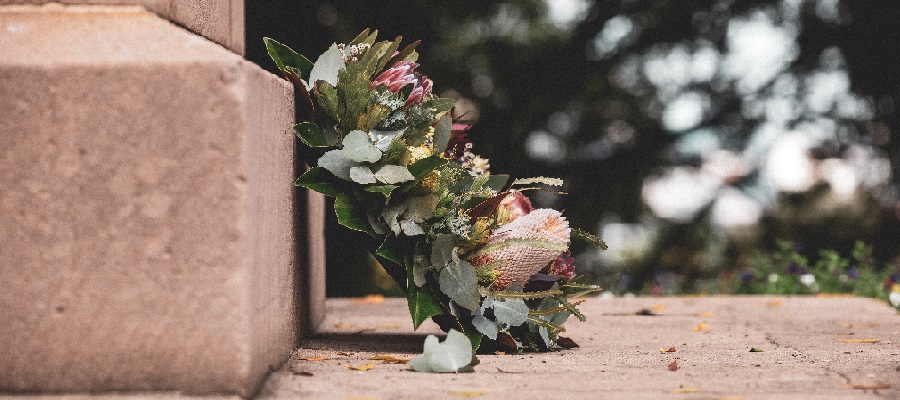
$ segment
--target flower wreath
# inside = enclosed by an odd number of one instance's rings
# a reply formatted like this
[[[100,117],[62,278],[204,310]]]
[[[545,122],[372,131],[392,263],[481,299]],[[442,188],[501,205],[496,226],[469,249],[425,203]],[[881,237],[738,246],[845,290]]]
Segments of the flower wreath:
[[[265,37],[268,53],[305,101],[310,121],[298,123],[293,130],[316,161],[294,184],[334,197],[334,208],[339,224],[361,233],[362,240],[387,271],[405,289],[414,328],[430,317],[445,331],[456,330],[466,335],[474,351],[546,351],[575,344],[559,336],[569,315],[586,320],[572,299],[601,288],[587,284],[589,276],[575,276],[569,249],[571,239],[581,239],[605,249],[606,245],[595,235],[573,228],[559,210],[534,209],[522,190],[538,189],[535,185],[561,186],[562,180],[542,177],[512,180],[506,175],[490,174],[488,161],[473,153],[473,146],[465,132],[470,125],[454,120],[452,99],[440,98],[432,93],[432,81],[417,71],[417,41],[400,50],[400,40],[376,42],[376,33],[367,29],[347,44],[334,44],[313,63],[281,43]]]

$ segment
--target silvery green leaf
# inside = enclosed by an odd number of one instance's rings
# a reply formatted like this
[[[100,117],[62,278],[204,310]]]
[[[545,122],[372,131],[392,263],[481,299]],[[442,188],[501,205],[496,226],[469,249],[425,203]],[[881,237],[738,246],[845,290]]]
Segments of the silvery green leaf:
[[[388,232],[388,227],[383,223],[379,220],[377,214],[373,214],[371,211],[367,213],[367,217],[370,224],[375,232],[380,235],[384,234]]]
[[[358,163],[342,155],[340,150],[332,150],[323,154],[317,162],[317,165],[327,170],[339,178],[350,181],[351,180],[350,173],[350,169],[358,165]]]
[[[417,223],[413,221],[408,219],[403,219],[405,220],[400,221],[400,226],[404,234],[408,236],[412,236],[421,235],[425,233],[421,226],[417,224]]]
[[[494,314],[497,322],[511,326],[518,326],[523,324],[527,319],[529,311],[528,307],[522,299],[510,298],[511,299],[499,300],[495,300],[493,303]]]
[[[418,222],[423,222],[432,217],[439,201],[439,199],[436,195],[430,194],[428,195],[413,197],[406,201],[406,210],[403,215],[406,218]]]
[[[474,358],[474,355],[471,343],[466,335],[455,330],[450,330],[446,338],[443,343],[439,342],[436,336],[430,335],[426,338],[422,355],[417,356],[410,361],[409,364],[416,372],[428,372],[451,373],[460,372],[470,366]]]
[[[540,335],[544,342],[546,346],[550,347],[551,345],[549,334],[547,327],[543,326],[540,326],[538,330]]]
[[[456,248],[453,248],[451,254],[451,262],[456,264],[460,263],[460,260],[458,252]]]
[[[350,167],[349,174],[350,178],[355,182],[362,184],[368,184],[375,183],[376,181],[374,174],[369,167],[365,166]]]
[[[405,208],[403,204],[402,204],[386,209],[382,214],[383,219],[395,236],[396,234],[398,237],[401,231],[401,227],[399,223],[398,218]]]
[[[404,129],[393,131],[384,131],[374,130],[370,131],[374,144],[377,148],[383,152],[386,151],[390,144],[395,138],[403,133],[406,130]]]
[[[395,165],[386,165],[375,173],[375,177],[380,181],[387,184],[395,184],[415,179],[414,177],[407,168]]]
[[[450,261],[456,241],[455,236],[451,234],[441,234],[436,237],[432,245],[431,263],[437,268],[440,269],[444,268]]]
[[[432,267],[427,258],[423,256],[416,256],[415,261],[413,265],[413,274],[414,282],[417,287],[423,286],[426,282],[426,278],[425,274],[427,270],[431,269]]]
[[[482,312],[487,309],[493,307],[493,299],[490,297],[486,297],[482,303],[481,308],[481,312]]]
[[[457,318],[461,318],[461,314],[459,310],[459,306],[453,301],[452,300],[448,302],[451,314],[452,315]]]
[[[571,314],[569,311],[565,310],[561,311],[553,316],[548,322],[552,325],[556,326],[560,326],[564,324],[565,322]]]
[[[443,154],[448,145],[451,135],[452,119],[450,115],[444,115],[438,122],[435,127],[433,137],[433,144],[435,152],[438,153]]]
[[[492,340],[496,340],[498,332],[499,332],[497,324],[494,322],[481,315],[478,315],[473,318],[472,323],[477,330]]]
[[[323,80],[329,83],[333,86],[337,86],[338,76],[338,72],[345,67],[345,62],[342,57],[341,53],[336,44],[332,44],[326,52],[319,56],[310,72],[309,81],[314,85],[318,80]],[[308,86],[309,90],[312,90],[312,86]]]
[[[367,133],[359,130],[353,130],[344,137],[342,144],[343,144],[342,154],[346,157],[358,162],[368,162],[373,163],[378,161],[382,157],[382,152],[372,144]]]
[[[462,261],[458,263],[451,263],[439,273],[439,283],[441,291],[446,294],[454,301],[461,306],[470,310],[478,308],[480,304],[480,294],[478,290],[477,277],[474,267],[466,261]]]

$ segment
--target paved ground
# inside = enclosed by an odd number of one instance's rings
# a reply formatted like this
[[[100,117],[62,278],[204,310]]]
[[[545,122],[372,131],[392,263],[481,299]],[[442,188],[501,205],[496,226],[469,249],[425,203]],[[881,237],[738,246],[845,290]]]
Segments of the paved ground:
[[[900,399],[900,316],[895,310],[876,300],[849,298],[782,298],[748,297],[740,298],[675,298],[591,299],[581,307],[588,317],[587,323],[569,322],[567,334],[582,347],[550,354],[484,355],[474,374],[433,374],[412,372],[403,364],[384,364],[366,359],[379,353],[408,358],[420,351],[426,333],[438,332],[434,326],[425,326],[413,334],[403,300],[389,299],[379,302],[342,299],[328,300],[328,317],[319,336],[305,341],[282,370],[273,374],[257,397],[264,400],[283,399],[517,399]],[[367,371],[353,371],[346,366],[358,367],[376,363]],[[672,372],[668,366],[677,359],[678,370]],[[659,352],[675,346],[675,353]]]

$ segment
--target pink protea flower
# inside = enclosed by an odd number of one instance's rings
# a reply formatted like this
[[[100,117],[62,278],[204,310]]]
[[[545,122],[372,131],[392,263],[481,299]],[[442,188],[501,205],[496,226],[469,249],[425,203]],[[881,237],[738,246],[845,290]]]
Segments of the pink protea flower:
[[[568,249],[571,231],[566,220],[559,211],[548,209],[538,209],[496,229],[489,237],[485,246],[478,250],[469,261],[476,267],[488,266],[499,274],[490,287],[495,290],[502,290],[515,281],[525,283],[533,275],[558,258],[559,253]]]
[[[507,223],[511,222],[522,216],[529,214],[533,209],[532,205],[529,199],[519,191],[512,191],[500,202],[499,207],[505,210],[509,215]]]
[[[420,64],[410,61],[399,61],[394,64],[377,76],[370,86],[370,90],[382,84],[386,85],[388,90],[393,93],[397,93],[404,87],[409,84],[413,84],[414,88],[405,102],[404,107],[408,107],[413,104],[421,102],[425,96],[432,94],[432,81],[426,77],[414,71]]]
[[[547,274],[552,275],[561,276],[568,279],[574,275],[574,260],[571,256],[571,252],[567,249],[565,252],[561,253],[549,268]]]

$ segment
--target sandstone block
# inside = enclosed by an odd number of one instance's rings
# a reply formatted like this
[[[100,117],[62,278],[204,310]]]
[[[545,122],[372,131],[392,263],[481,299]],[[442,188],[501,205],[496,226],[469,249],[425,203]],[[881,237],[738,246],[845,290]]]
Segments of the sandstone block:
[[[311,317],[298,315],[295,243],[293,237],[293,92],[290,85],[224,48],[145,11],[131,7],[83,8],[0,6],[0,162],[0,392],[84,392],[154,390],[251,395],[271,369],[279,367],[295,344],[298,321]]]
[[[0,5],[11,4],[36,4],[53,3],[76,4],[111,5],[142,5],[147,9],[188,29],[226,47],[235,52],[243,55],[245,50],[244,0],[0,0]]]

